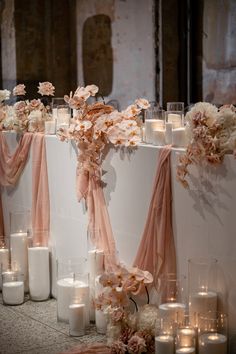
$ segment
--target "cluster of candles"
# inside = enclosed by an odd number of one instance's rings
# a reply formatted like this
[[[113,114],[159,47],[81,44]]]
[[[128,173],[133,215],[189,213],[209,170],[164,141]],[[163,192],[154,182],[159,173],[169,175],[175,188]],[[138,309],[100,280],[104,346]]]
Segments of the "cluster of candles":
[[[162,146],[171,144],[175,147],[186,147],[187,141],[186,134],[184,124],[184,102],[167,102],[167,111],[165,111],[156,106],[149,108],[146,112],[145,120],[143,128],[143,142],[150,144]]]
[[[69,126],[71,117],[71,110],[68,104],[66,104],[63,98],[53,98],[52,105],[52,115],[51,120],[45,121],[45,135],[55,135],[56,131],[60,128],[65,128]],[[73,117],[76,113],[76,110],[73,110]]]
[[[175,354],[179,353],[208,354],[228,354],[227,315],[217,311],[217,292],[211,287],[210,280],[215,281],[214,274],[216,260],[201,259],[197,260],[191,259],[189,263],[188,301],[185,301],[186,297],[182,294],[183,288],[175,278],[169,275],[164,278],[167,285],[162,287],[164,295],[159,306],[159,319],[157,322],[157,326],[155,338],[155,354]]]
[[[29,240],[27,232],[19,231],[10,235],[10,248],[2,237],[0,244],[0,253],[1,275],[0,289],[2,290],[3,300],[4,304],[9,305],[18,305],[24,303],[24,293],[29,291],[31,299],[35,301],[42,301],[48,299],[50,295],[50,284],[49,261],[49,251],[48,247],[40,246],[29,246]]]

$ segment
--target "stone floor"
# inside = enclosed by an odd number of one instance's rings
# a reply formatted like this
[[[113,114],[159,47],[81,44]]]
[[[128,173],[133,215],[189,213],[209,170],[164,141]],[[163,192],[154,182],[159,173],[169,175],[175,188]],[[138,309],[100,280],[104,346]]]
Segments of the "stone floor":
[[[56,300],[52,299],[44,302],[32,302],[27,297],[25,303],[19,306],[5,306],[2,301],[2,297],[0,294],[0,354],[48,354],[56,354],[67,350],[81,343],[87,343],[100,342],[104,341],[104,336],[97,334],[94,326],[89,329],[84,337],[69,337],[69,325],[64,323],[58,323],[56,316]]]

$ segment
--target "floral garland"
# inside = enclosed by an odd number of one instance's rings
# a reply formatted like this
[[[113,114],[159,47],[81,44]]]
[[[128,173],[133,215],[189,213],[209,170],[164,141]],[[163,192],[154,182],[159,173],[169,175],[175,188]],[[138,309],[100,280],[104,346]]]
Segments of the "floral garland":
[[[188,166],[192,164],[201,165],[207,164],[216,165],[221,164],[226,153],[233,153],[236,157],[236,108],[232,105],[225,105],[219,108],[209,103],[203,102],[199,102],[193,106],[191,110],[186,115],[186,130],[188,135],[189,141],[186,151],[184,154],[180,156],[177,168],[177,180],[186,188],[190,187],[186,177],[189,175]]]
[[[109,320],[107,332],[107,341],[110,346],[110,353],[144,353],[142,352],[154,353],[155,349],[155,343],[154,339],[155,333],[155,327],[158,311],[156,307],[149,304],[149,297],[147,288],[153,281],[152,275],[147,271],[143,271],[135,267],[130,269],[120,266],[117,272],[109,273],[105,273],[99,277],[99,281],[103,288],[103,290],[95,301],[95,306],[97,310],[102,310],[107,315]],[[142,306],[140,310],[132,314],[129,309],[130,300],[135,303],[136,310],[138,310],[137,306],[131,295],[139,294],[140,288],[145,288],[147,295],[147,305]]]
[[[11,92],[8,90],[0,90],[0,130],[14,130],[18,132],[44,132],[44,123],[46,120],[50,120],[50,107],[43,104],[40,99],[24,100],[24,97],[26,93],[24,84],[19,84],[12,89],[13,96],[16,96],[20,100],[13,105],[14,106],[5,105],[5,101],[10,99]],[[54,96],[55,87],[49,82],[40,82],[38,88],[38,92],[41,96],[45,97]]]
[[[89,85],[85,87],[78,87],[74,94],[71,91],[70,96],[65,96],[64,98],[71,108],[76,110],[76,115],[72,119],[72,123],[68,129],[62,128],[57,132],[60,140],[74,140],[79,150],[79,154],[78,159],[79,165],[78,169],[93,175],[100,179],[100,172],[102,157],[102,152],[107,144],[111,143],[116,146],[136,146],[141,140],[141,122],[138,117],[142,109],[147,109],[150,103],[144,99],[137,99],[134,104],[129,106],[121,112],[117,111],[114,107],[107,105],[101,101],[89,104],[87,101],[91,96],[94,97],[98,92],[98,87],[94,85]]]

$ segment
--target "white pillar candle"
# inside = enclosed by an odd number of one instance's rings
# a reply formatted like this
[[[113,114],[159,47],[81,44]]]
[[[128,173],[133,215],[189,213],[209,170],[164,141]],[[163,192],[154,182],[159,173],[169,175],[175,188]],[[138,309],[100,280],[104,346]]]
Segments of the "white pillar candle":
[[[60,321],[69,322],[69,306],[72,301],[72,296],[76,298],[76,302],[85,303],[85,320],[88,325],[89,319],[89,289],[88,285],[83,282],[76,280],[75,282],[73,278],[65,278],[57,281],[57,312],[58,320]]]
[[[161,335],[156,337],[155,338],[155,354],[174,354],[174,340],[173,336],[167,335]]]
[[[182,128],[173,129],[172,134],[172,145],[175,147],[186,147],[187,145],[187,139],[186,134],[185,127],[180,127]]]
[[[172,127],[173,129],[172,123],[166,122],[165,129],[166,127],[165,132],[165,142],[167,145],[171,145],[172,143]]]
[[[0,248],[0,272],[3,272],[7,270],[9,263],[9,250],[6,248]],[[2,277],[0,273],[0,290],[2,290]]]
[[[178,322],[182,322],[184,318],[184,315],[186,307],[185,304],[181,303],[176,303],[172,302],[174,303],[166,303],[159,305],[159,313],[161,318],[164,318],[175,321],[176,320],[176,316],[178,313]]]
[[[169,113],[168,116],[168,122],[171,123],[172,123],[174,129],[179,128],[182,126],[182,118],[180,114],[173,113]]]
[[[44,130],[45,135],[54,135],[56,131],[56,121],[54,120],[50,121],[45,121],[45,132]]]
[[[141,136],[142,142],[146,142],[146,137],[145,126],[143,126],[141,130]]]
[[[101,334],[106,334],[107,326],[107,318],[105,314],[100,310],[96,310],[95,313],[95,320],[97,332]],[[95,280],[95,296],[97,297],[104,289],[102,285],[100,284],[99,280],[100,276],[97,276]]]
[[[53,247],[50,251],[49,257],[50,261],[50,279],[51,285],[50,283],[51,293],[52,297],[56,299],[57,297],[57,262],[56,253]]]
[[[202,334],[199,339],[199,354],[227,354],[227,337],[224,335],[216,333],[210,333],[206,334]]]
[[[214,313],[217,311],[217,293],[210,291],[208,292],[198,292],[190,295],[189,310],[190,316],[190,320],[193,325],[195,325],[194,321],[198,314],[200,313],[204,313],[210,311]]]
[[[93,303],[94,302],[95,294],[95,278],[99,275],[101,275],[104,271],[104,252],[101,250],[96,249],[94,250],[90,250],[88,253],[88,265],[89,269],[90,295],[90,319],[91,321],[95,321],[95,311]]]
[[[152,136],[152,144],[157,146],[161,146],[165,145],[165,132],[162,128],[162,130],[154,130]]]
[[[3,300],[5,304],[12,305],[19,305],[23,303],[24,301],[24,285],[23,281],[14,281],[10,282],[7,282],[3,283],[2,290]]]
[[[32,247],[28,249],[29,278],[29,288],[31,299],[36,301],[40,301],[48,299],[50,294],[50,288],[49,265],[49,251],[48,247]]]
[[[57,108],[53,108],[52,111],[52,115],[53,119],[57,119]]]
[[[57,126],[56,129],[63,128],[63,127],[66,128],[69,126],[70,122],[70,118],[71,118],[70,114],[66,113],[63,114],[58,112],[57,122]]]
[[[10,235],[11,256],[11,259],[12,265],[16,266],[17,270],[23,274],[24,276],[24,285],[25,291],[28,291],[28,260],[27,239],[27,233],[21,232],[17,233],[14,233]]]
[[[145,130],[146,142],[148,143],[152,143],[153,135],[153,131],[159,129],[164,129],[164,122],[163,120],[155,119],[148,119],[146,120],[145,121]]]
[[[83,336],[85,333],[85,305],[83,304],[73,304],[69,305],[69,332],[71,336]]]
[[[193,345],[196,334],[195,330],[191,328],[182,328],[178,330],[179,345],[183,347],[191,347]]]
[[[193,347],[184,347],[186,348],[182,348],[176,349],[176,354],[182,354],[180,353],[191,354],[196,354],[195,348]]]

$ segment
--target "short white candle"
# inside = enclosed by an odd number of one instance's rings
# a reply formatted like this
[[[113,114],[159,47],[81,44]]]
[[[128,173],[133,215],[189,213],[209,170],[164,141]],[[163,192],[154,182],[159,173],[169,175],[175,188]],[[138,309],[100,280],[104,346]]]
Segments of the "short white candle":
[[[9,263],[9,250],[6,248],[0,248],[0,272],[2,271],[3,272],[7,270]],[[2,277],[0,273],[0,289],[1,291],[2,289]]]
[[[89,289],[88,285],[83,282],[77,280],[75,281],[71,278],[65,278],[57,281],[57,310],[58,320],[60,321],[69,322],[69,306],[72,301],[72,295],[78,299],[80,303],[85,303],[85,319],[86,325],[89,324]]]
[[[178,312],[178,321],[180,321],[181,322],[184,318],[185,308],[186,308],[185,304],[181,303],[177,303],[173,302],[174,303],[166,303],[159,305],[159,313],[161,318],[166,318],[170,320],[176,320],[176,315]]]
[[[171,145],[172,143],[172,129],[173,127],[172,123],[166,122],[165,129],[166,127],[165,132],[165,142],[167,145]]]
[[[174,340],[173,336],[167,335],[161,335],[156,337],[155,338],[155,354],[174,354]]]
[[[164,129],[164,121],[159,119],[149,119],[145,120],[145,132],[146,142],[148,143],[152,143],[153,135],[153,131],[159,129]]]
[[[23,303],[24,301],[24,285],[23,281],[11,281],[13,282],[9,282],[3,283],[2,290],[3,300],[5,304],[12,305],[19,305]]]
[[[182,328],[178,330],[178,332],[179,342],[180,346],[186,347],[190,347],[192,346],[194,341],[194,337],[196,336],[196,333],[194,329],[190,328]]]
[[[154,130],[152,134],[152,144],[157,146],[161,146],[165,145],[165,132],[162,128],[162,130]]]
[[[54,135],[56,130],[56,121],[54,120],[50,121],[45,121],[45,132],[44,130],[45,135]]]
[[[73,304],[69,305],[69,332],[71,336],[83,336],[85,333],[85,305],[83,304]]]
[[[216,333],[210,333],[206,334],[202,334],[199,339],[199,354],[227,354],[227,337],[224,335]]]
[[[194,347],[184,347],[186,348],[182,348],[176,349],[176,354],[182,354],[180,353],[191,354],[195,354],[196,352]]]
[[[95,310],[93,304],[93,303],[95,296],[95,278],[99,275],[101,275],[104,271],[104,253],[102,250],[96,249],[94,250],[90,250],[88,253],[88,262],[89,272],[90,292],[90,319],[91,321],[95,321]]]
[[[11,256],[11,261],[14,266],[16,266],[16,270],[20,271],[24,276],[24,285],[25,291],[28,291],[28,253],[27,244],[28,246],[27,237],[27,233],[21,232],[17,233],[14,233],[10,235]]]
[[[193,325],[195,325],[194,320],[197,316],[200,313],[204,313],[209,311],[216,312],[217,310],[217,293],[210,291],[206,292],[202,291],[204,292],[198,292],[190,295],[189,310],[190,316],[190,320]]]
[[[48,299],[50,294],[50,287],[49,264],[49,251],[48,247],[29,247],[28,250],[29,277],[29,287],[30,295],[32,300],[40,301]]]
[[[173,129],[172,134],[172,145],[175,147],[186,147],[187,145],[187,139],[186,134],[185,127],[180,127],[182,128]]]
[[[174,129],[179,128],[181,127],[182,123],[182,118],[180,114],[173,113],[169,113],[168,116],[168,122],[171,123],[172,123]]]

